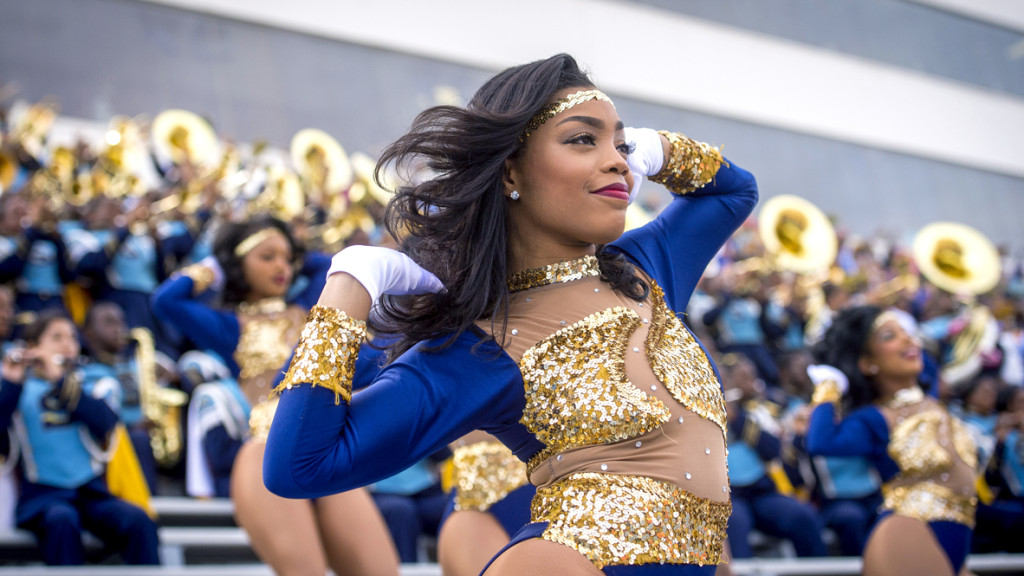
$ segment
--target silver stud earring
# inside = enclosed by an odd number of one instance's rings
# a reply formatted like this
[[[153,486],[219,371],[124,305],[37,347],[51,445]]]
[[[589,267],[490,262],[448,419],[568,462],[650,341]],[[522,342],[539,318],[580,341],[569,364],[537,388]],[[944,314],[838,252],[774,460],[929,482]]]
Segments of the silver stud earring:
[[[520,194],[517,190],[513,190],[510,195],[509,198],[514,201],[519,199],[520,198]]]

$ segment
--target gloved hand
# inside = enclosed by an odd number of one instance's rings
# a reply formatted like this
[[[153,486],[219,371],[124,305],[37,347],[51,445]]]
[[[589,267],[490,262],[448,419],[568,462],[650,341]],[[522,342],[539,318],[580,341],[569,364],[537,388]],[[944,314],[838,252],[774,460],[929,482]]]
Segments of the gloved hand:
[[[626,127],[624,131],[627,144],[634,146],[634,150],[627,159],[627,163],[634,179],[629,198],[630,205],[636,198],[643,178],[655,175],[664,167],[664,151],[661,135],[655,130],[647,128],[640,128]]]
[[[432,273],[422,268],[405,254],[391,249],[379,247],[358,245],[345,248],[333,257],[327,276],[342,272],[350,274],[358,280],[368,292],[373,303],[383,294],[399,295],[420,294],[440,291],[444,289],[442,282]]]
[[[841,394],[845,394],[849,386],[848,378],[843,372],[832,366],[823,364],[817,365],[813,364],[808,366],[807,373],[810,378],[816,387],[830,381],[836,384]]]

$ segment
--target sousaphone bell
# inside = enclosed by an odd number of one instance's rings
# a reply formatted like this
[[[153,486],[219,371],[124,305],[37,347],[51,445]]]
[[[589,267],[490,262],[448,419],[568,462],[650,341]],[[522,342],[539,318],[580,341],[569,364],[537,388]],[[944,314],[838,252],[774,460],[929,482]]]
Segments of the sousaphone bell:
[[[835,260],[838,248],[837,237],[834,228],[828,218],[817,206],[803,198],[793,195],[780,195],[767,200],[762,206],[758,219],[758,232],[767,253],[777,268],[803,273],[826,272]]]

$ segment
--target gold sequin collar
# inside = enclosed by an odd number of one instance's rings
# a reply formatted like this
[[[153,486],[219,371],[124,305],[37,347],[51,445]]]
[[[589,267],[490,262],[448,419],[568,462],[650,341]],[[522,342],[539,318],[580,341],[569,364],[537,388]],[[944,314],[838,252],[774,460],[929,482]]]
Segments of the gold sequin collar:
[[[507,285],[510,292],[515,292],[556,283],[569,282],[592,276],[600,276],[599,260],[591,254],[578,259],[564,261],[538,268],[530,269],[519,272],[509,277],[507,281]]]
[[[923,391],[919,386],[915,385],[910,387],[901,389],[895,393],[893,398],[886,403],[887,407],[895,409],[918,403],[924,400],[925,396]]]
[[[242,302],[238,304],[238,312],[244,315],[259,315],[277,313],[283,312],[287,307],[285,300],[279,297],[272,297],[263,299],[253,302]]]

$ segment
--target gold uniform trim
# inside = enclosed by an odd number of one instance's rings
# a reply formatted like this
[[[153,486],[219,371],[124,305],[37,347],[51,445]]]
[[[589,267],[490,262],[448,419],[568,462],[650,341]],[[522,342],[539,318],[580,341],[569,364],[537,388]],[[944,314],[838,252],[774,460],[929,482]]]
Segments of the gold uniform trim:
[[[282,382],[274,391],[275,395],[293,386],[305,383],[326,388],[334,392],[336,404],[342,400],[349,402],[358,351],[367,334],[365,322],[348,316],[345,312],[332,308],[317,305],[311,309],[294,355]]]
[[[815,386],[810,405],[815,406],[826,403],[836,404],[840,402],[842,397],[842,393],[839,384],[833,380],[825,380]]]
[[[453,471],[455,488],[454,509],[458,511],[464,510],[485,511],[513,491],[527,483],[526,466],[505,446],[496,442],[480,442],[465,446],[458,447],[453,450]]]
[[[178,270],[177,275],[191,278],[193,282],[193,286],[192,295],[202,294],[213,284],[216,275],[212,269],[202,264],[196,263],[184,267]]]
[[[669,140],[671,148],[667,162],[661,171],[649,179],[653,182],[660,183],[675,194],[686,194],[704,186],[713,179],[724,160],[719,150],[711,145],[693,140],[681,134],[664,131],[658,132]]]
[[[507,281],[507,285],[510,292],[515,292],[556,283],[562,283],[600,275],[599,261],[594,255],[588,255],[581,258],[556,263],[539,268],[529,269],[510,276]]]
[[[898,515],[914,518],[925,522],[940,521],[952,521],[974,528],[977,497],[957,494],[947,487],[931,482],[922,482],[893,488],[887,485],[883,486],[883,508],[891,510]]]
[[[243,329],[233,357],[240,368],[240,378],[244,379],[254,377],[279,368],[285,364],[293,348],[286,342],[282,338],[292,324],[288,316],[268,319],[262,318],[254,318],[244,323]]]
[[[718,424],[725,435],[727,425],[726,410],[719,381],[706,355],[696,340],[665,303],[662,289],[651,280],[652,321],[646,341],[646,350],[651,369],[676,400],[695,413]]]
[[[609,565],[629,565],[654,563],[710,565],[722,562],[723,543],[726,538],[726,525],[731,512],[731,503],[713,501],[695,496],[672,484],[643,477],[585,473],[569,475],[548,487],[539,488],[531,506],[531,521],[549,523],[542,537],[546,540],[569,546],[586,556],[599,569]]]
[[[966,428],[956,419],[939,409],[931,409],[909,416],[893,428],[888,449],[889,456],[896,462],[904,476],[931,476],[947,470],[954,464],[952,454],[940,444],[942,439],[951,438],[954,450],[969,467],[974,468],[978,465],[975,444]]]
[[[527,350],[519,363],[524,382],[526,402],[521,421],[546,447],[531,458],[527,467],[530,472],[553,454],[584,445],[608,444],[641,435],[657,428],[669,419],[671,411],[659,400],[638,389],[626,379],[624,354],[631,334],[642,323],[638,313],[623,307],[615,307],[590,315],[577,323],[558,331]]]
[[[265,442],[268,436],[272,421],[279,402],[279,398],[275,397],[274,398],[261,402],[253,407],[250,413],[249,424],[251,436],[254,440]]]

